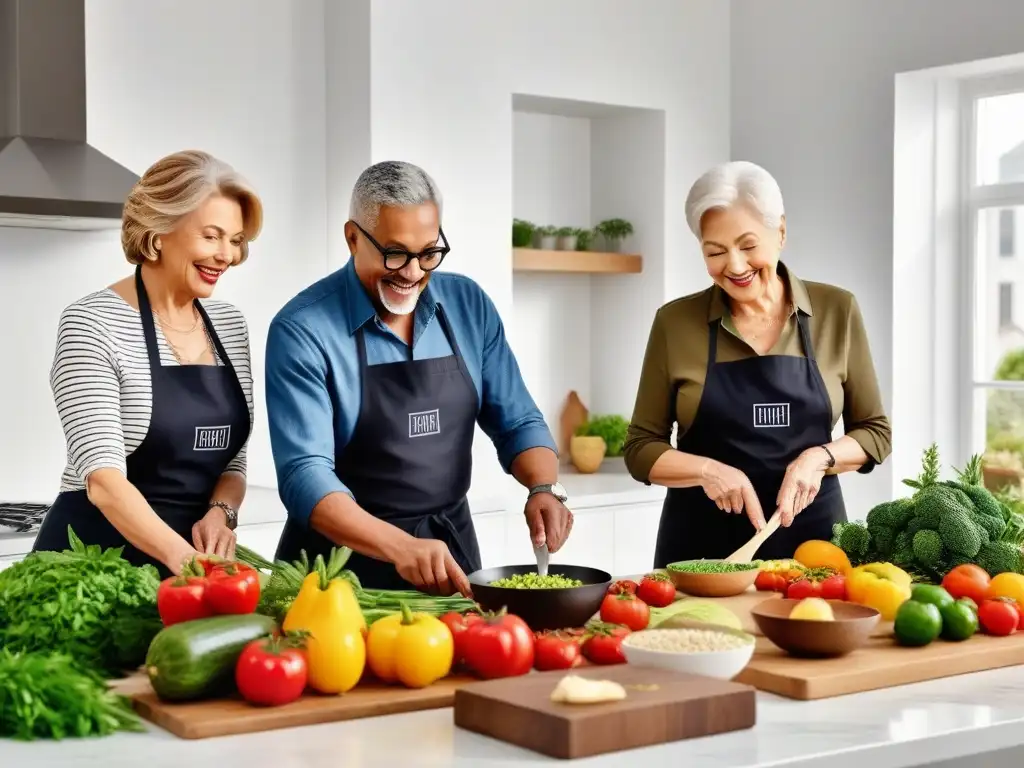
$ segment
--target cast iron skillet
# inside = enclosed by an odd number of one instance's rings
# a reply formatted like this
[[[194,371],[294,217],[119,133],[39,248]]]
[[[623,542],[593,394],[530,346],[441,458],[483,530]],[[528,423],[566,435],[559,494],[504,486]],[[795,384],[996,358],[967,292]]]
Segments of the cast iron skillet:
[[[470,574],[468,578],[472,586],[474,599],[486,611],[499,611],[504,607],[508,613],[518,616],[534,631],[565,628],[581,627],[596,614],[612,580],[611,574],[595,568],[550,563],[548,573],[582,581],[584,586],[552,589],[516,589],[490,586],[490,582],[515,575],[537,572],[536,563],[484,569]]]

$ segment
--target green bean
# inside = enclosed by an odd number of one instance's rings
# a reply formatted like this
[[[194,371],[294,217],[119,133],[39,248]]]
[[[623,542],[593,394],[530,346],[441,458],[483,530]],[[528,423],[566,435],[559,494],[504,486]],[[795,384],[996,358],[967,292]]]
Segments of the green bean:
[[[543,577],[536,573],[526,573],[524,574],[517,574],[490,582],[490,586],[518,589],[538,589],[569,588],[583,586],[583,581],[555,574],[550,574]]]
[[[735,563],[715,560],[696,560],[668,564],[667,568],[671,571],[701,574],[718,574],[742,572],[759,569],[758,563],[742,562]]]

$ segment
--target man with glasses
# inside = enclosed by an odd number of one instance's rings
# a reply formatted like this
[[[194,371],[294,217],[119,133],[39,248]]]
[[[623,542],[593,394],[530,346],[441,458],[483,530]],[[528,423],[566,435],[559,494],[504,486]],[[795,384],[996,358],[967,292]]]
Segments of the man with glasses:
[[[343,544],[355,551],[348,565],[366,587],[388,589],[417,588],[431,592],[472,594],[467,575],[481,567],[478,543],[466,495],[470,487],[473,439],[477,422],[494,443],[502,466],[529,490],[524,517],[534,544],[557,552],[573,526],[564,491],[557,481],[558,463],[554,439],[524,384],[494,305],[475,281],[456,273],[436,272],[450,248],[441,226],[442,198],[433,179],[420,168],[404,162],[381,162],[365,170],[355,184],[345,235],[351,257],[344,267],[301,292],[278,313],[270,326],[266,355],[267,408],[280,496],[289,514],[276,557],[292,561],[304,550],[310,559]]]

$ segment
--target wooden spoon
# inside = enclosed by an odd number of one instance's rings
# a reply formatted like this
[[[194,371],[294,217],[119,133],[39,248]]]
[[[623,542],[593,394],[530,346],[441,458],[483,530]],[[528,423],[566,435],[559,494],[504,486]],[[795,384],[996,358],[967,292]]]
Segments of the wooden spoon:
[[[781,514],[775,514],[770,519],[765,526],[758,532],[746,543],[725,559],[726,562],[750,562],[763,542],[777,530],[780,525],[781,519]]]

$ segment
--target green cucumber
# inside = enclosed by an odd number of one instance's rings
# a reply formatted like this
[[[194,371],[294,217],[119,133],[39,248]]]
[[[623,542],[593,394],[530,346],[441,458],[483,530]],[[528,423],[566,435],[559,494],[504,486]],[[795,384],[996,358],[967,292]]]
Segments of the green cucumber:
[[[257,614],[241,615],[222,615],[174,624],[161,630],[150,644],[146,659],[146,670],[153,689],[159,698],[166,701],[189,701],[229,691],[234,681],[235,667],[243,649],[250,642],[272,634],[278,627],[273,618]]]

